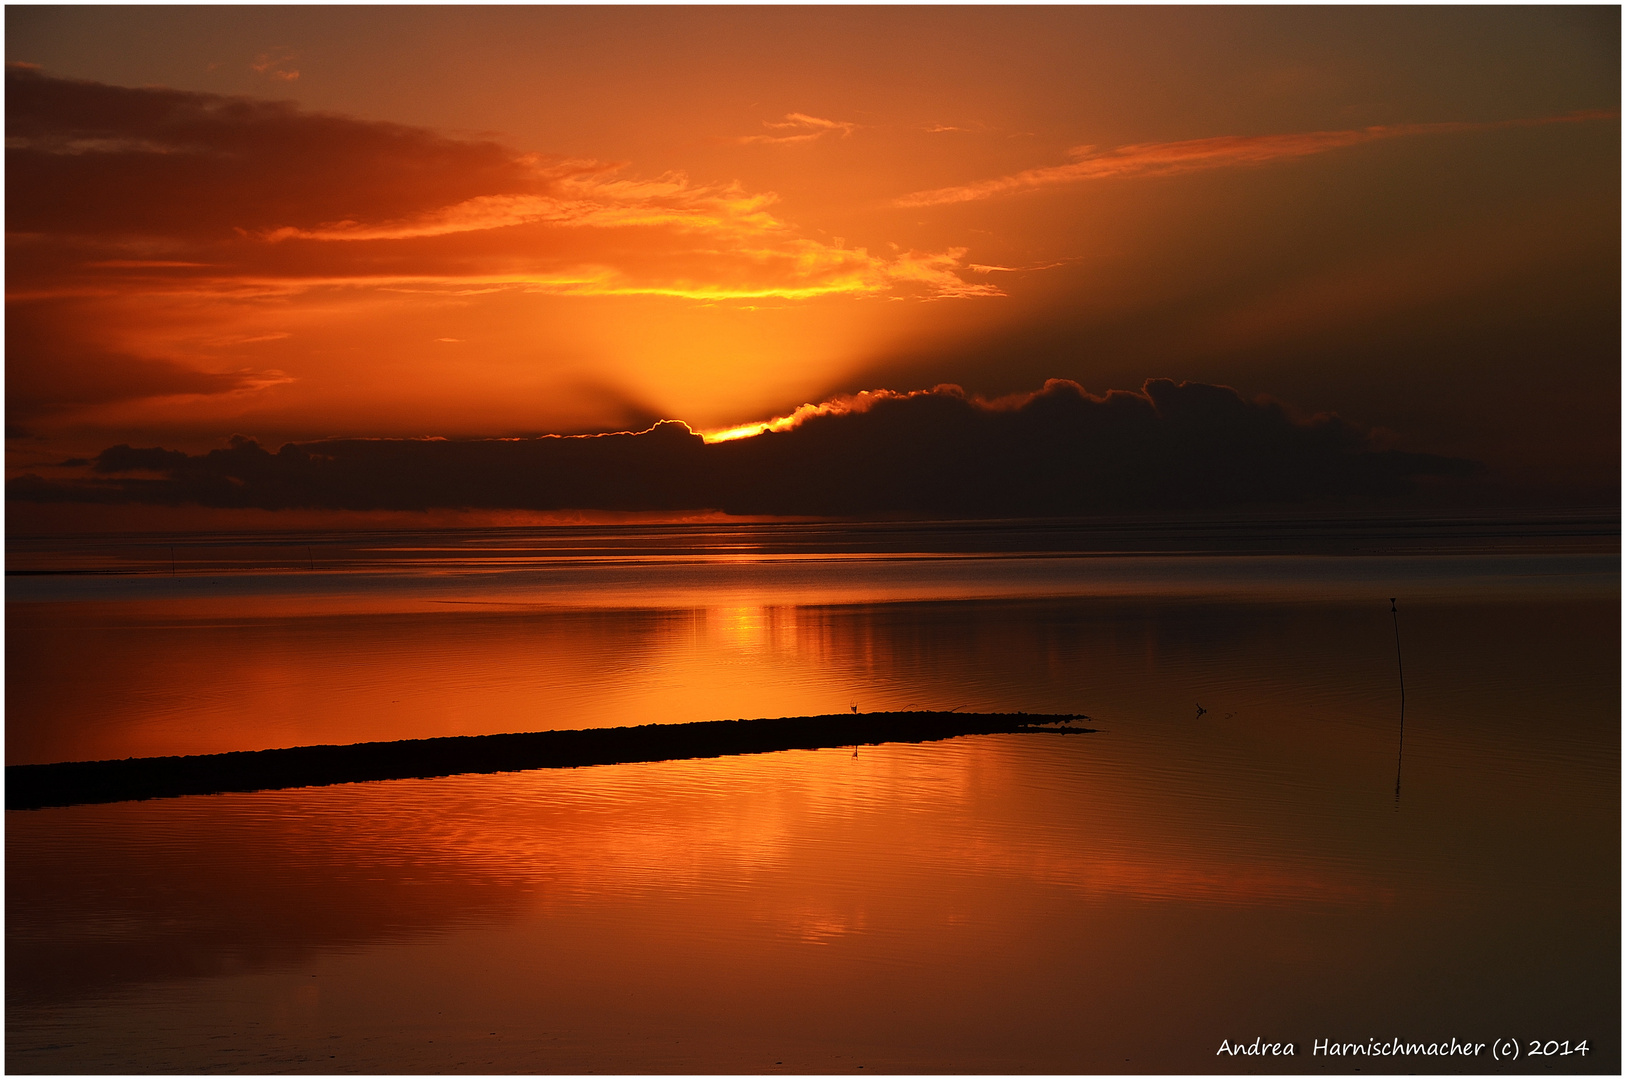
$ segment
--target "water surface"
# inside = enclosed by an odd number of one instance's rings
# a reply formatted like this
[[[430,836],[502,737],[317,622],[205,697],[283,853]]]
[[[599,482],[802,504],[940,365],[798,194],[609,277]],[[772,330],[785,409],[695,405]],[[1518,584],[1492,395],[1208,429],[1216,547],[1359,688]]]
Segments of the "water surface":
[[[722,531],[720,542],[766,549],[753,556],[690,533],[392,535],[350,569],[198,565],[223,551],[265,550],[266,537],[193,537],[193,566],[106,562],[98,573],[9,578],[7,761],[50,761],[522,730],[915,707],[1088,713],[1099,735],[1016,736],[189,798],[7,813],[7,1068],[14,1071],[949,1071],[1037,1072],[1375,1071],[1370,1062],[1307,1057],[1316,1039],[1588,1040],[1589,1054],[1514,1063],[1514,1071],[1619,1071],[1619,576],[1610,544],[1541,529],[1394,531],[1404,552],[1359,552],[1347,529],[1309,542],[1139,534],[1104,551],[1077,532],[981,539],[925,529],[896,542],[831,529],[777,535]],[[1297,1055],[1280,1061],[1215,1057],[1222,1041],[1294,1041]],[[1403,758],[1391,595],[1398,594],[1407,684]],[[1467,1061],[1407,1060],[1400,1071],[1499,1071],[1487,1055]],[[86,558],[90,540],[15,554],[13,561]],[[471,565],[470,546],[522,550],[519,563]],[[440,552],[404,566],[401,548]]]

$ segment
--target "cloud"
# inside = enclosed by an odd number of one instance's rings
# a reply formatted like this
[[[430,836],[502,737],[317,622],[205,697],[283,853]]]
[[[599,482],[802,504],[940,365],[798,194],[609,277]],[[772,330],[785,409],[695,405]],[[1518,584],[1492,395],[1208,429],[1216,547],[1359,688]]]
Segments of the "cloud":
[[[726,442],[754,436],[790,430],[815,417],[844,415],[866,412],[874,405],[882,401],[905,399],[915,395],[911,393],[900,393],[888,390],[861,391],[853,395],[841,395],[819,404],[805,404],[787,414],[764,421],[755,422],[700,433],[706,443]]]
[[[197,268],[211,265],[206,263],[176,260],[109,259],[85,263],[87,267],[98,269],[145,269],[168,268]]]
[[[249,369],[225,372],[203,371],[178,362],[126,354],[81,352],[56,365],[49,381],[38,385],[29,379],[8,384],[7,410],[10,417],[27,419],[91,405],[186,396],[213,396],[256,391],[288,380],[281,372]]]
[[[447,139],[421,129],[304,111],[290,103],[185,92],[158,87],[130,88],[50,77],[38,71],[7,68],[7,207],[9,232],[114,246],[139,239],[168,248],[228,244],[245,231],[353,217],[400,218],[429,206],[449,206],[489,192],[520,190],[535,169],[518,155],[494,143]]]
[[[842,137],[850,136],[860,125],[849,122],[830,120],[802,113],[788,113],[782,121],[764,121],[764,126],[777,131],[788,131],[792,134],[778,135],[761,134],[733,137],[725,141],[741,144],[788,144],[812,142],[828,134],[839,132]]]
[[[60,79],[15,66],[7,71],[9,295],[12,299],[94,294],[99,290],[241,296],[329,287],[518,290],[574,295],[657,295],[706,300],[809,297],[836,294],[963,298],[999,294],[962,278],[961,251],[909,252],[897,257],[825,244],[774,214],[775,194],[747,191],[736,183],[698,183],[679,172],[632,176],[628,164],[522,153],[489,141],[451,139],[417,128],[302,110],[290,103]],[[792,139],[850,133],[856,125],[795,112],[770,125]]]
[[[251,70],[271,78],[287,82],[298,81],[301,72],[292,66],[296,60],[295,54],[285,52],[275,55],[268,53],[262,53],[249,66]]]
[[[560,297],[661,297],[685,303],[796,302],[831,296],[956,300],[1001,295],[965,266],[965,250],[872,250],[811,237],[777,214],[777,196],[726,181],[699,182],[680,172],[637,173],[629,163],[527,153],[488,140],[450,138],[420,128],[303,110],[293,103],[55,78],[35,68],[7,68],[7,301],[9,319],[43,327],[8,354],[11,419],[160,396],[246,394],[283,380],[212,343],[224,327],[246,318],[259,330],[269,309],[302,326],[359,324],[408,293],[462,305],[475,296],[504,293]],[[782,123],[824,133],[850,131],[853,125],[794,113]]]
[[[1246,400],[1226,386],[1153,379],[1139,391],[1091,395],[1072,382],[1053,380],[1040,391],[986,402],[951,386],[908,393],[878,391],[802,408],[755,437],[705,439],[680,422],[664,421],[645,431],[586,436],[474,440],[332,440],[287,444],[273,453],[244,436],[206,455],[120,445],[101,452],[85,476],[65,482],[22,476],[9,486],[9,498],[27,501],[190,503],[214,507],[377,509],[482,508],[674,511],[717,510],[742,514],[831,515],[1051,515],[1403,497],[1420,476],[1468,476],[1476,466],[1460,459],[1380,449],[1370,435],[1329,414],[1299,419],[1278,403]]]
[[[1153,379],[1139,392],[1115,391],[1096,397],[1070,381],[1052,380],[1039,392],[985,402],[951,386],[906,394],[874,393],[836,409],[814,410],[780,433],[719,443],[719,473],[731,487],[720,508],[736,512],[826,514],[908,513],[1012,516],[1074,514],[1123,509],[1177,509],[1353,497],[1393,497],[1403,494],[1418,475],[1466,473],[1469,462],[1378,449],[1367,434],[1329,414],[1298,421],[1279,403],[1245,400],[1228,387]]]
[[[38,311],[11,312],[6,324],[6,407],[9,420],[31,419],[91,406],[185,396],[214,396],[248,393],[288,381],[280,371],[244,368],[222,371],[205,370],[172,358],[144,355],[87,341],[57,329],[53,312],[42,319]]]
[[[1047,187],[1098,179],[1167,176],[1213,169],[1249,166],[1316,155],[1347,147],[1388,139],[1494,130],[1615,118],[1616,112],[1588,111],[1546,118],[1479,123],[1456,122],[1375,126],[1357,129],[1249,136],[1225,136],[1173,142],[1132,144],[1103,151],[1092,145],[1073,147],[1068,153],[1074,160],[1065,164],[1041,167],[978,182],[912,193],[895,200],[897,206],[918,207],[975,201]]]
[[[980,273],[993,273],[997,272],[1016,273],[1027,273],[1057,268],[1082,261],[1082,257],[1073,257],[1044,263],[1021,267],[1015,267],[987,264],[969,263],[967,269]]]
[[[349,220],[325,223],[310,229],[286,226],[257,233],[257,238],[272,242],[294,239],[332,241],[395,240],[441,236],[535,224],[585,228],[670,227],[678,231],[743,236],[763,236],[783,232],[784,226],[765,211],[775,200],[772,195],[749,195],[736,186],[694,186],[680,173],[656,181],[636,182],[569,177],[556,180],[561,194],[520,194],[479,196],[448,207],[435,208],[406,219],[370,224]],[[609,172],[611,167],[598,166],[594,172]]]

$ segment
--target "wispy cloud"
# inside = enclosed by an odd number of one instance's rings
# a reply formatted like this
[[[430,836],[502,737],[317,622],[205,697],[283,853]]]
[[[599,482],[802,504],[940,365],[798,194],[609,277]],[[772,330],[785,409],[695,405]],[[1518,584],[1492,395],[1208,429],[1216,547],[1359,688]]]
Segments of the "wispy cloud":
[[[964,281],[966,248],[935,252],[904,251],[886,255],[800,236],[769,211],[774,195],[747,193],[736,185],[693,185],[680,174],[645,183],[584,174],[563,181],[554,195],[484,196],[398,221],[372,224],[344,220],[310,229],[284,227],[262,231],[256,238],[273,244],[291,240],[329,242],[396,241],[528,227],[588,230],[652,230],[672,235],[641,258],[605,259],[552,271],[496,274],[467,272],[388,279],[359,275],[353,283],[373,286],[489,291],[507,289],[563,295],[657,295],[705,301],[814,298],[819,296],[896,294],[948,300],[1003,295],[998,287]],[[323,286],[339,285],[344,279],[321,278]],[[298,280],[284,283],[297,290],[307,284]]]
[[[1066,258],[1045,263],[1019,267],[972,263],[967,265],[967,269],[979,273],[993,273],[997,272],[1018,273],[1034,272],[1051,269],[1081,261],[1081,257]]]
[[[620,228],[659,225],[694,232],[768,233],[784,228],[764,209],[777,200],[773,194],[748,194],[736,185],[695,186],[679,173],[651,181],[608,181],[594,177],[570,178],[555,184],[555,193],[483,195],[399,219],[370,223],[347,219],[307,228],[284,226],[259,231],[256,238],[276,242],[292,239],[328,241],[365,241],[415,239],[536,224],[590,228]]]
[[[298,81],[301,72],[293,66],[297,58],[293,53],[283,52],[271,53],[260,53],[249,66],[251,70],[271,78],[283,81]]]
[[[201,367],[180,358],[143,355],[119,348],[73,340],[73,335],[54,322],[50,311],[17,309],[8,312],[7,341],[8,364],[7,409],[10,416],[32,418],[120,403],[160,399],[245,397],[292,380],[282,371],[217,362],[212,367]]]
[[[259,300],[323,291],[352,290],[470,296],[507,292],[568,296],[658,296],[705,302],[768,300],[804,300],[830,296],[960,299],[1004,296],[998,287],[963,280],[965,248],[934,252],[904,251],[888,257],[870,253],[865,247],[844,248],[792,236],[779,236],[753,246],[739,244],[726,250],[665,252],[664,256],[573,264],[555,269],[530,269],[501,273],[455,268],[420,274],[319,273],[273,274],[247,272],[141,279],[98,291],[81,287],[7,292],[11,300],[33,300],[124,296],[139,293],[177,298]]]
[[[104,269],[148,269],[171,268],[197,268],[207,266],[207,263],[175,260],[155,260],[111,259],[85,263],[86,267]]]
[[[764,127],[788,134],[760,134],[734,137],[726,141],[744,144],[787,144],[811,142],[831,133],[838,133],[845,138],[861,125],[849,122],[830,120],[802,113],[789,113],[780,121],[764,121]]]
[[[1584,111],[1553,117],[1478,123],[1456,122],[1375,126],[1355,129],[1249,136],[1225,136],[1172,142],[1131,144],[1103,151],[1090,144],[1067,151],[1073,162],[1040,167],[982,181],[912,193],[895,200],[898,206],[917,207],[976,201],[1048,187],[1099,179],[1167,176],[1206,170],[1257,165],[1311,156],[1362,144],[1404,137],[1475,132],[1616,118],[1618,113],[1610,111]]]

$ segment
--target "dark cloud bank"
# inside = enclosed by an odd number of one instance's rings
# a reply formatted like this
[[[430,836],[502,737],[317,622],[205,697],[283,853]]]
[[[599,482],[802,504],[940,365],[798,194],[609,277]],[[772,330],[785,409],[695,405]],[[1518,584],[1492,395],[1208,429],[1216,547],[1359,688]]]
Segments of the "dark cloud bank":
[[[1156,379],[1140,391],[1091,396],[1073,382],[1055,380],[1033,395],[991,403],[970,398],[956,386],[878,399],[867,410],[817,415],[786,431],[708,445],[681,423],[663,422],[645,432],[510,440],[338,439],[285,445],[274,453],[245,437],[204,455],[123,445],[102,451],[79,480],[14,479],[8,487],[11,500],[359,510],[484,509],[663,511],[717,510],[739,514],[1016,516],[1084,514],[1112,510],[1163,510],[1405,496],[1419,477],[1466,477],[1479,467],[1461,459],[1375,448],[1369,435],[1330,415],[1297,420],[1278,403],[1245,400],[1228,387]]]
[[[492,193],[527,191],[537,186],[534,166],[494,142],[450,139],[410,126],[304,111],[294,104],[152,87],[132,88],[54,77],[28,67],[9,64],[6,71],[7,229],[14,234],[74,237],[86,243],[138,237],[220,244],[261,228],[310,225],[352,217],[383,220]]]

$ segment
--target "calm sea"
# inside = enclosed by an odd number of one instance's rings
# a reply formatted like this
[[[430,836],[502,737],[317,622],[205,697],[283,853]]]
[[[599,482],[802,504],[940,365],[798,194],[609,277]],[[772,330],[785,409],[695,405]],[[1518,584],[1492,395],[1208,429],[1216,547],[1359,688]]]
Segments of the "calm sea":
[[[6,1068],[13,1072],[1618,1072],[1620,1068],[1620,618],[1618,517],[880,525],[696,525],[8,539],[6,760],[13,764],[657,722],[918,709],[1087,713],[1093,735],[1015,735],[7,812],[6,817]],[[1332,1046],[1377,1049],[1395,1041],[1484,1049],[1452,1056],[1328,1055]],[[1293,1056],[1230,1055],[1255,1043],[1292,1045]]]

